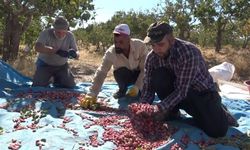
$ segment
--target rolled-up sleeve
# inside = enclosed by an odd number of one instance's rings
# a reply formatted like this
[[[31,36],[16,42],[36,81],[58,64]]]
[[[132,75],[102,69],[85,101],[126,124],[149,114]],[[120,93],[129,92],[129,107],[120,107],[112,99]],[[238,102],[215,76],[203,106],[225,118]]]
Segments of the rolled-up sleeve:
[[[108,50],[104,55],[102,63],[98,68],[95,73],[93,80],[92,85],[90,88],[90,92],[91,94],[96,96],[98,95],[100,91],[104,81],[107,75],[107,74],[111,68],[113,63],[112,62],[111,54]]]

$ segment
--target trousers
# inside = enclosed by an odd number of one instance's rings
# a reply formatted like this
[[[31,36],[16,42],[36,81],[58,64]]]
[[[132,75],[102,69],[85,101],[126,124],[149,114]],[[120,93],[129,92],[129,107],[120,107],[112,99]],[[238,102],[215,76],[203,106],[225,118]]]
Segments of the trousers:
[[[32,86],[41,86],[45,87],[49,85],[50,84],[50,80],[52,77],[54,81],[53,82],[54,86],[64,88],[73,88],[75,85],[74,77],[69,67],[68,63],[65,64],[61,66],[52,66],[45,64],[37,66],[37,68],[33,77],[33,82]]]
[[[125,67],[120,67],[122,68],[119,68],[113,72],[114,76],[115,79],[118,85],[119,89],[119,91],[124,92],[124,94],[127,90],[127,87],[135,83],[136,82],[140,72],[140,70],[129,70],[129,69]]]

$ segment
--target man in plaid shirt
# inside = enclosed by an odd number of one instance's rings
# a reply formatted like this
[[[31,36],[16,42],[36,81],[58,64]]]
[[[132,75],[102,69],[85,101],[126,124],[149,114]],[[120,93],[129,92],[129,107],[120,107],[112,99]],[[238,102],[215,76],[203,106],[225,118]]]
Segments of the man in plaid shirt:
[[[216,90],[216,88],[212,78],[208,71],[205,61],[199,49],[192,43],[178,39],[173,36],[173,30],[171,26],[165,22],[157,22],[150,25],[147,32],[147,36],[144,40],[145,43],[151,44],[152,48],[146,59],[145,66],[145,70],[144,83],[141,96],[140,101],[144,103],[148,103],[152,104],[156,93],[161,102],[154,106],[155,110],[154,119],[159,120],[168,120],[179,115],[179,109],[185,110],[188,114],[192,116],[197,126],[203,130],[208,135],[212,137],[220,137],[225,136],[229,125],[238,126],[237,122],[221,103],[221,98],[219,94]]]

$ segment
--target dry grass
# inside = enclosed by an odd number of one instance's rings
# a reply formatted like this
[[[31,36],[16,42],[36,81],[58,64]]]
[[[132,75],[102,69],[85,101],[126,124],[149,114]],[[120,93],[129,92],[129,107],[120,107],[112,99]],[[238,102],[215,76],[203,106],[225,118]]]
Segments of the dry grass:
[[[69,60],[69,63],[71,67],[73,73],[77,82],[91,82],[93,78],[95,72],[97,68],[98,68],[102,61],[102,56],[99,54],[92,51],[87,51],[84,49],[80,49],[79,54],[80,52],[80,56],[78,60]],[[32,78],[33,75],[35,71],[35,65],[36,57],[35,55],[31,56],[30,55],[30,54],[24,52],[15,62],[10,63],[10,65],[24,75]],[[112,73],[112,68],[109,72],[105,81],[114,81]]]
[[[240,49],[236,50],[230,47],[226,47],[222,49],[220,53],[215,53],[213,48],[201,48],[201,51],[208,64],[209,68],[213,66],[217,65],[225,61],[226,61],[235,65],[236,69],[234,76],[232,80],[234,82],[241,83],[245,80],[249,79],[250,77],[250,67],[249,69],[250,61],[250,54],[249,56],[250,50],[248,49]],[[94,52],[94,47],[91,47],[88,51],[85,49],[80,49],[80,56],[79,60],[70,60],[69,62],[73,72],[78,82],[90,82],[93,78],[93,76],[96,70],[101,63],[102,61],[102,55],[99,54]],[[21,56],[13,63],[11,65],[18,70],[18,71],[27,76],[32,77],[35,70],[35,61],[36,57],[35,56],[31,57],[31,56],[25,53]],[[110,70],[105,81],[114,81],[112,70]]]
[[[206,60],[208,65],[209,65],[209,68],[215,65],[217,65],[225,61],[231,63],[235,65],[235,72],[232,81],[234,82],[241,83],[245,80],[246,80],[250,79],[250,67],[249,69],[250,63],[250,54],[249,56],[250,50],[248,49],[238,49],[236,50],[230,47],[225,47],[219,53],[215,53],[214,50],[214,49],[205,48],[207,49],[202,49],[202,53]]]
[[[102,57],[100,54],[92,52],[89,52],[85,50],[80,50],[80,56],[79,60],[73,60],[69,62],[72,69],[73,74],[75,74],[76,80],[82,82],[88,82],[92,81],[94,74],[96,70],[102,62]],[[112,68],[108,73],[106,78],[105,81],[114,81],[112,71],[113,73]]]
[[[24,53],[20,56],[19,56],[17,60],[13,62],[10,63],[10,65],[18,71],[26,76],[31,77],[32,77],[35,71],[35,62],[36,58],[34,55],[33,57],[26,53]]]

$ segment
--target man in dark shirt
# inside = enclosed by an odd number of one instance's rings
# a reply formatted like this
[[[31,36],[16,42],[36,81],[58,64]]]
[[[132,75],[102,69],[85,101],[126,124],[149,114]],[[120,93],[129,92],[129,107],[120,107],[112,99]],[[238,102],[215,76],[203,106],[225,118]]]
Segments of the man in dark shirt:
[[[145,43],[151,43],[152,49],[146,58],[145,67],[145,71],[144,84],[140,101],[144,103],[148,103],[152,104],[156,92],[161,102],[155,105],[154,104],[155,111],[155,115],[153,116],[156,120],[169,119],[179,114],[179,109],[185,110],[188,114],[192,116],[197,126],[203,130],[208,135],[212,137],[220,137],[225,136],[229,125],[233,125],[237,126],[237,122],[221,103],[221,98],[216,89],[211,76],[208,71],[205,61],[199,49],[192,43],[178,39],[173,36],[173,30],[171,26],[165,22],[157,22],[150,25],[147,32],[147,36],[144,40]]]

